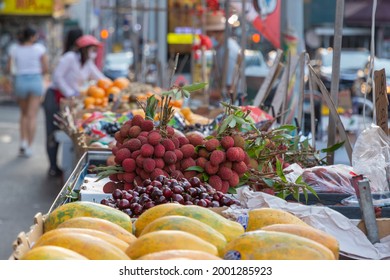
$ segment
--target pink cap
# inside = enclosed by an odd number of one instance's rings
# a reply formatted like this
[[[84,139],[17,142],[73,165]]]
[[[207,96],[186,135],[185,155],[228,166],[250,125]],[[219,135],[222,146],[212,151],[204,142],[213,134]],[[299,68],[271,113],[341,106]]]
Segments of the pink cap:
[[[100,46],[101,43],[93,36],[91,35],[84,35],[77,39],[76,42],[76,46],[79,48],[81,48],[89,46]]]

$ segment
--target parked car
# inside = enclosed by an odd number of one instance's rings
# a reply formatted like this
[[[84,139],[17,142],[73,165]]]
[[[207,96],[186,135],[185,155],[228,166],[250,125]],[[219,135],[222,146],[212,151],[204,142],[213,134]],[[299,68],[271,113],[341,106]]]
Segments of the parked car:
[[[103,72],[107,77],[111,79],[115,79],[119,77],[129,77],[130,69],[132,66],[134,62],[134,57],[132,52],[128,51],[129,52],[124,52],[110,53],[106,55],[104,64],[103,68]]]
[[[354,83],[358,76],[358,71],[364,69],[365,66],[369,58],[370,54],[367,49],[342,49],[340,56],[340,75],[339,86],[340,90],[346,89],[350,89],[353,97],[355,94]],[[331,85],[332,73],[333,49],[329,48],[321,48],[316,51],[314,59],[312,63],[315,69],[318,73],[327,89],[330,90]]]

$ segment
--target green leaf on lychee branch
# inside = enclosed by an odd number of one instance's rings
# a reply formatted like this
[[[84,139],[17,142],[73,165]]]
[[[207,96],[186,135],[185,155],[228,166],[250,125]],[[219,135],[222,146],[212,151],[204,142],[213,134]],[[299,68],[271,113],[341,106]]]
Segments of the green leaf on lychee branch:
[[[188,167],[185,171],[196,171],[201,173],[205,171],[204,170],[202,167],[198,166],[192,166]]]
[[[145,119],[151,120],[153,121],[156,114],[156,113],[158,106],[158,101],[154,95],[151,96],[147,98],[146,106],[144,110],[145,114]]]
[[[273,188],[275,184],[275,181],[270,178],[262,178],[263,181],[268,187]]]
[[[230,186],[227,192],[229,194],[237,194],[237,190],[235,188],[231,187]]]
[[[276,161],[276,174],[280,177],[283,182],[288,182],[283,172],[282,164],[279,160],[278,158]]]
[[[335,143],[337,144],[333,145],[330,147],[329,147],[319,150],[323,153],[333,152],[340,148],[344,145],[345,141],[341,141],[343,142]]]
[[[204,83],[195,83],[190,85],[186,85],[180,88],[183,90],[190,92],[198,91],[199,90],[204,89],[207,84],[208,83],[202,82]]]

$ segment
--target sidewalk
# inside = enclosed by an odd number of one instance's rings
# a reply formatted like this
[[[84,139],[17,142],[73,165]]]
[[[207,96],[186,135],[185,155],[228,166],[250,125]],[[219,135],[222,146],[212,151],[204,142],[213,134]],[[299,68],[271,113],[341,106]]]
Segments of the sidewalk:
[[[47,177],[48,163],[45,150],[45,134],[44,113],[42,109],[39,113],[37,132],[35,142],[33,146],[34,154],[31,158],[22,158],[18,157],[19,142],[19,109],[15,103],[9,100],[0,100],[0,149],[1,153],[0,162],[0,196],[1,200],[0,207],[0,260],[8,259],[12,252],[12,243],[16,238],[19,232],[23,231],[27,232],[32,224],[34,215],[38,212],[46,213],[55,199],[62,187],[62,183],[61,179],[52,179]]]

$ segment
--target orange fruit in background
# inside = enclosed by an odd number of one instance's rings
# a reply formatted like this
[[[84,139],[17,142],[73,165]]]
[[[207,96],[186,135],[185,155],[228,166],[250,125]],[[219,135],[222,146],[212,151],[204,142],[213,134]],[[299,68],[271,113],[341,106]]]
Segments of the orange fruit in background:
[[[95,103],[95,98],[93,97],[87,96],[89,97],[85,97],[84,102],[84,106],[87,107],[91,105],[94,105]]]
[[[116,78],[113,82],[113,85],[116,86],[121,89],[124,89],[128,87],[130,83],[130,80],[124,77],[118,77],[120,78]]]
[[[96,84],[99,87],[105,90],[105,91],[113,85],[113,81],[111,79],[107,78],[102,78],[104,79],[99,79]]]
[[[95,98],[95,102],[94,105],[97,106],[101,106],[102,105],[104,101],[103,98]]]
[[[89,87],[88,92],[88,96],[90,96],[96,98],[101,98],[105,97],[105,93],[104,89],[97,87],[99,86],[93,85]]]
[[[118,94],[121,90],[119,87],[115,86],[113,86],[109,87],[106,91],[106,96],[109,96],[110,94],[114,94],[114,95]]]

